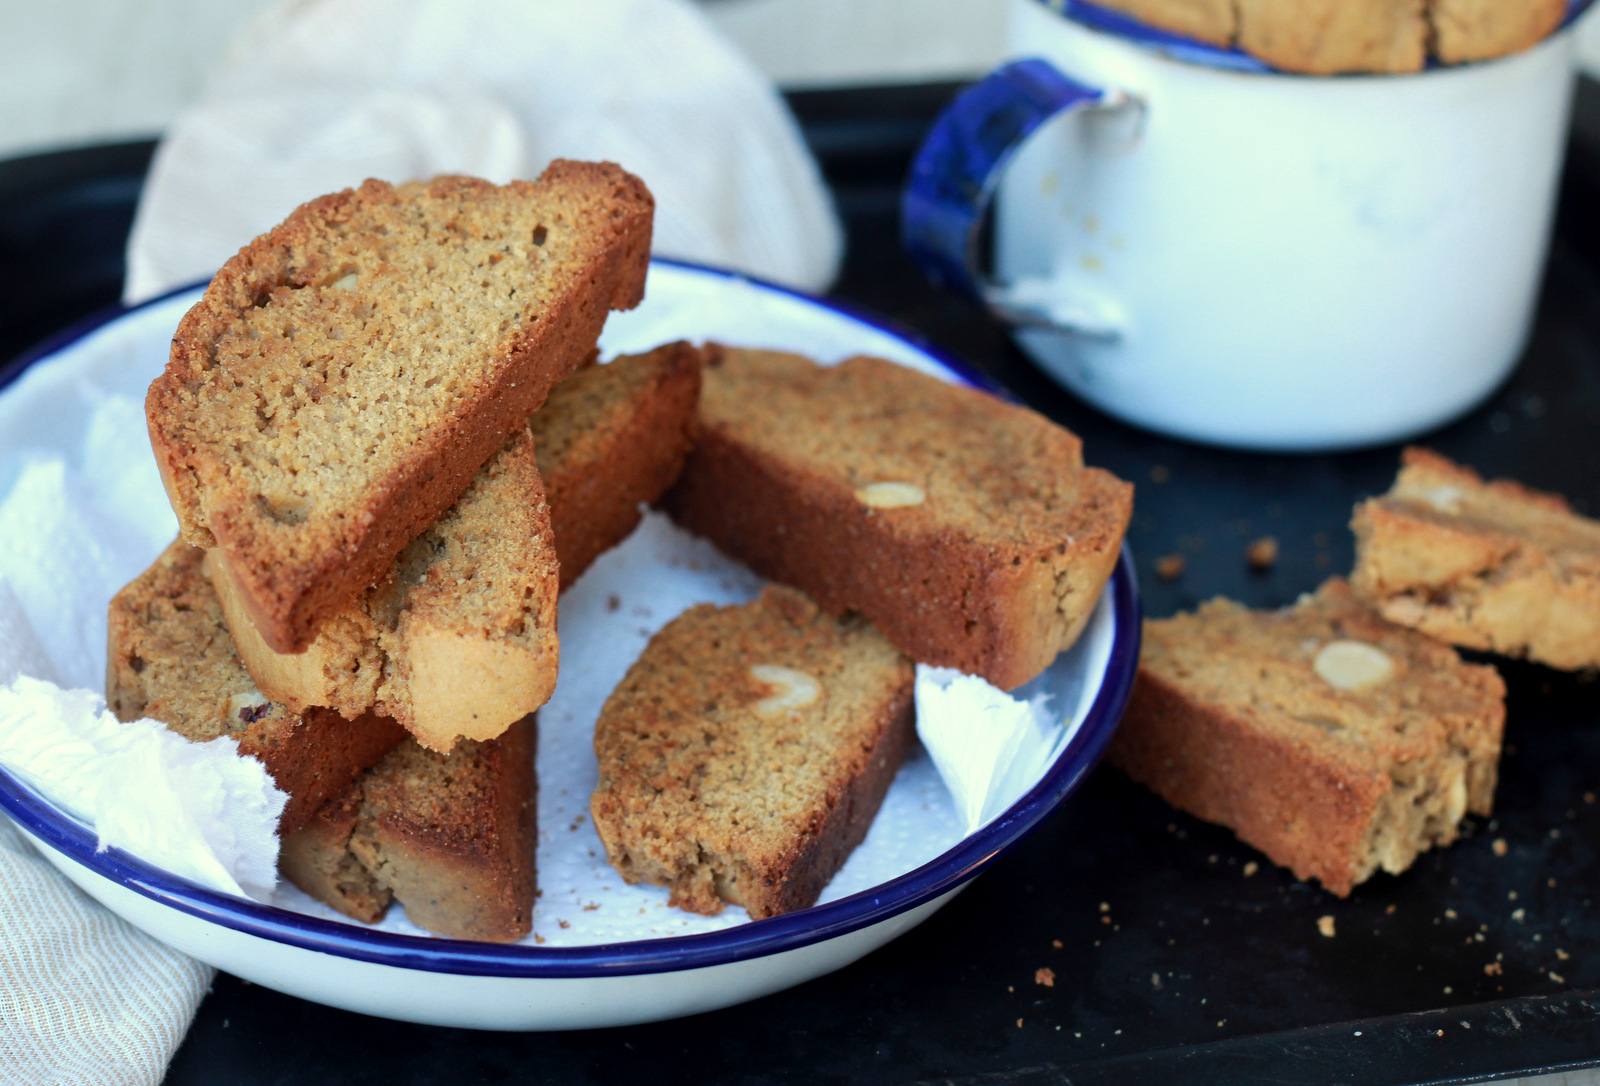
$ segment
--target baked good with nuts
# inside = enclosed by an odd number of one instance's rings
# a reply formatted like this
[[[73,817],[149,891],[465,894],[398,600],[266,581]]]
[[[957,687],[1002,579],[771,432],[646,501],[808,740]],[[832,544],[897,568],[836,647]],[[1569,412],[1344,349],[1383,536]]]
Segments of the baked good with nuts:
[[[385,579],[330,616],[303,653],[276,653],[253,621],[244,596],[215,550],[206,553],[204,567],[216,590],[237,651],[263,694],[297,712],[324,706],[352,719],[372,710],[397,721],[427,748],[447,752],[459,738],[489,740],[548,701],[556,683],[559,655],[556,622],[559,575],[557,553],[531,435],[526,427],[479,472],[462,499],[404,549]]]
[[[154,718],[189,740],[199,743],[226,736],[236,740],[241,754],[259,759],[276,784],[290,796],[279,823],[280,833],[289,835],[307,823],[319,808],[400,743],[406,733],[394,722],[371,713],[350,721],[327,709],[312,709],[300,715],[262,697],[233,650],[216,595],[201,570],[202,552],[175,541],[138,577],[113,597],[108,613],[107,703],[119,720]]]
[[[317,812],[307,825],[283,838],[279,861],[280,873],[313,897],[358,920],[370,923],[381,919],[393,901],[399,901],[413,924],[444,937],[511,942],[529,934],[535,893],[536,808],[534,767],[536,718],[529,715],[489,742],[465,741],[447,756],[428,751],[412,740],[404,742]]]
[[[1149,25],[1210,44],[1239,49],[1282,71],[1315,75],[1364,72],[1400,74],[1420,71],[1431,56],[1445,63],[1479,61],[1508,55],[1532,47],[1559,27],[1566,13],[1566,0],[1244,0],[1096,0],[1101,6],[1118,10]]]
[[[1412,447],[1403,453],[1401,469],[1390,491],[1356,506],[1351,524],[1357,539],[1357,559],[1352,581],[1357,591],[1390,621],[1409,626],[1464,647],[1533,659],[1552,667],[1571,670],[1600,667],[1600,522],[1577,515],[1563,498],[1509,481],[1486,481],[1475,472],[1427,450]]]
[[[798,355],[724,347],[707,361],[696,440],[681,477],[661,503],[674,520],[768,578],[798,587],[830,613],[860,612],[891,642],[918,661],[954,667],[1010,689],[1035,677],[1079,637],[1115,564],[1132,508],[1132,487],[1101,470],[1084,466],[1080,442],[1073,434],[1028,409],[874,358],[858,357],[824,368]]]
[[[679,475],[690,446],[700,394],[703,349],[677,341],[645,353],[619,357],[607,363],[587,367],[561,383],[529,422],[549,503],[563,589],[577,579],[599,555],[626,539],[641,520],[641,505],[657,500]]]
[[[1425,849],[1454,842],[1465,813],[1490,814],[1503,732],[1505,686],[1492,667],[1465,664],[1452,648],[1415,631],[1388,623],[1367,609],[1344,581],[1335,578],[1293,606],[1279,611],[1253,611],[1219,598],[1193,612],[1146,623],[1139,671],[1129,707],[1109,750],[1110,761],[1181,810],[1229,828],[1274,861],[1342,896],[1380,869],[1399,874]]]
[[[774,585],[749,604],[727,607],[696,605],[658,632],[604,705],[594,730],[599,776],[590,811],[611,865],[629,882],[667,885],[672,906],[712,914],[731,901],[759,919],[809,906],[866,833],[895,774],[913,742],[913,665],[861,618],[832,619],[799,592]]]
[[[479,470],[543,403],[551,388],[589,357],[608,311],[639,302],[647,265],[653,206],[643,184],[614,165],[556,161],[536,181],[499,186],[459,176],[395,186],[376,181],[311,201],[227,262],[178,326],[166,371],[151,384],[145,405],[153,447],[186,543],[217,550],[256,626],[274,651],[305,649],[322,623],[387,574],[404,547],[456,503]]]

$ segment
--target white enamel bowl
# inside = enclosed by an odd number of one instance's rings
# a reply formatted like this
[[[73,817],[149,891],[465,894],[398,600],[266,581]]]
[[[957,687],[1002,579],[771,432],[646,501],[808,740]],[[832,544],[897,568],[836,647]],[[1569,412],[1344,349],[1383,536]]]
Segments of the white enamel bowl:
[[[638,1023],[707,1011],[769,994],[846,965],[921,922],[1067,798],[1102,753],[1127,700],[1137,659],[1139,612],[1131,566],[1125,554],[1082,641],[1053,666],[1082,673],[1059,677],[1081,692],[1077,726],[1060,754],[1008,810],[931,861],[867,890],[791,914],[703,934],[586,946],[495,945],[404,935],[314,916],[217,893],[115,850],[97,852],[94,832],[1,770],[0,807],[55,866],[96,900],[161,941],[254,983],[344,1009],[414,1022],[491,1029],[567,1029]],[[865,314],[775,286],[710,268],[657,260],[651,271],[648,300],[637,312],[613,317],[603,343],[608,351],[646,346],[674,336],[748,341],[752,326],[768,330],[764,343],[830,357],[869,352],[968,385],[985,382],[950,358]],[[112,351],[149,350],[163,355],[172,328],[199,291],[191,287],[133,308],[104,315],[60,335],[0,374],[0,401],[34,397],[7,417],[26,420],[0,436],[0,466],[15,460],[18,448],[65,441],[79,426],[51,397],[45,369],[66,376]]]

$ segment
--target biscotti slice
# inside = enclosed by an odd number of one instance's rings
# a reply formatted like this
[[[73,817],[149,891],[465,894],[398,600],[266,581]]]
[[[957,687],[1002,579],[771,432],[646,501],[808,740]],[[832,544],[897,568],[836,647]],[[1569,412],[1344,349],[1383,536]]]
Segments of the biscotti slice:
[[[1460,646],[1533,659],[1558,669],[1600,668],[1600,522],[1575,515],[1564,499],[1507,481],[1485,482],[1478,474],[1424,449],[1406,449],[1399,474],[1389,493],[1357,505],[1351,523],[1357,539],[1357,561],[1352,580],[1357,591],[1391,621],[1416,628]]]
[[[1365,72],[1399,73],[1420,71],[1426,60],[1429,30],[1425,12],[1425,0],[1237,0],[1238,47],[1281,70],[1318,75]]]
[[[376,922],[397,899],[413,924],[445,937],[512,942],[529,933],[535,890],[536,809],[534,772],[535,720],[529,715],[492,741],[463,743],[446,758],[407,740],[322,809],[305,827],[283,840],[278,866],[285,877],[312,896],[361,922]]]
[[[1078,438],[1031,411],[876,358],[853,358],[829,368],[788,353],[727,348],[707,361],[696,442],[681,477],[662,503],[673,518],[764,576],[799,587],[831,613],[859,612],[900,649],[920,662],[956,667],[1009,689],[1032,679],[1078,638],[1114,566],[1131,512],[1132,488],[1104,471],[1084,467]]]
[[[1484,60],[1507,55],[1527,49],[1542,40],[1559,27],[1567,11],[1567,0],[1520,0],[1510,3],[1505,0],[1429,0],[1434,50],[1440,60],[1450,63]]]
[[[1233,45],[1237,30],[1236,0],[1099,0],[1100,6],[1121,12],[1152,26],[1220,46]]]
[[[620,356],[608,363],[587,367],[560,384],[530,421],[538,454],[538,464],[549,501],[563,588],[572,583],[601,554],[626,538],[640,521],[640,504],[655,501],[678,476],[690,446],[700,393],[703,350],[678,341],[643,354]]]
[[[151,384],[146,406],[153,447],[186,542],[219,551],[257,628],[276,651],[303,650],[321,624],[386,574],[402,549],[457,501],[476,473],[591,351],[609,309],[633,307],[642,297],[653,205],[642,183],[613,165],[557,161],[536,181],[499,186],[459,176],[395,186],[376,181],[306,203],[227,262],[177,329],[166,371]]]
[[[394,722],[371,713],[350,721],[325,708],[296,714],[262,696],[239,661],[222,620],[219,601],[200,569],[202,553],[176,541],[142,574],[112,598],[108,619],[107,703],[120,720],[155,718],[190,741],[203,742],[226,735],[237,740],[241,754],[258,758],[278,786],[290,795],[279,824],[280,834],[292,834],[361,773],[398,745],[406,733]]]
[[[1493,668],[1464,664],[1450,647],[1414,631],[1387,623],[1366,609],[1343,581],[1334,579],[1290,608],[1273,612],[1252,611],[1225,600],[1212,600],[1193,613],[1145,623],[1140,668],[1132,699],[1110,749],[1110,760],[1178,808],[1226,827],[1301,878],[1314,878],[1341,897],[1380,868],[1398,874],[1424,849],[1454,841],[1465,813],[1490,813],[1504,722],[1504,685]]]
[[[913,742],[913,665],[859,617],[835,621],[794,590],[771,586],[753,603],[731,607],[697,606],[681,614],[654,637],[603,707],[594,732],[600,779],[591,801],[591,814],[610,862],[627,881],[669,886],[672,905],[696,912],[716,913],[725,901],[743,905],[754,919],[808,907],[866,833],[897,769]]]
[[[559,652],[555,617],[560,578],[556,548],[532,439],[526,427],[479,472],[457,504],[405,548],[387,577],[325,621],[304,653],[276,653],[253,622],[244,596],[214,549],[204,559],[238,652],[263,694],[296,710],[326,706],[351,719],[371,710],[395,719],[427,748],[447,752],[458,738],[490,739],[547,701],[556,685]]]

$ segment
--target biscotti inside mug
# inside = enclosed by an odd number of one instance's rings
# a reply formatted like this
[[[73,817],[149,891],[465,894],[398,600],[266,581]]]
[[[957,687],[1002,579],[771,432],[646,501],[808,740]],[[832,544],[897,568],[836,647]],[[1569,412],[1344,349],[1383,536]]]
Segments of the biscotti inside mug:
[[[1308,18],[1286,19],[1282,0],[1180,5],[1129,0],[1092,5],[1013,0],[1010,37],[1013,60],[958,97],[932,129],[913,169],[903,208],[907,246],[939,279],[965,287],[1010,325],[1021,348],[1053,378],[1097,407],[1129,422],[1186,438],[1239,447],[1288,450],[1351,447],[1395,440],[1440,426],[1480,402],[1514,366],[1526,339],[1547,246],[1573,80],[1574,37],[1565,4],[1558,15],[1535,3],[1519,19],[1471,18],[1466,3],[1436,3],[1428,17],[1394,21],[1390,5],[1336,5],[1323,37],[1307,37]],[[978,244],[990,194],[994,197],[992,267]],[[1179,6],[1194,25],[1155,22]]]

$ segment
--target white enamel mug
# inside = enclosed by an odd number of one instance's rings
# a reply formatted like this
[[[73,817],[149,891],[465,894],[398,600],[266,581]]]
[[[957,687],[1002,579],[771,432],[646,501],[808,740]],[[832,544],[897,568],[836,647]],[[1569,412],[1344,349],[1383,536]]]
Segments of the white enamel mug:
[[[1011,47],[1019,57],[960,95],[935,124],[914,165],[903,209],[907,248],[934,276],[978,295],[1012,328],[1022,349],[1054,379],[1099,408],[1139,426],[1214,444],[1277,450],[1331,449],[1398,440],[1440,425],[1482,401],[1511,371],[1527,338],[1548,242],[1574,78],[1574,35],[1569,25],[1529,51],[1492,61],[1404,75],[1316,77],[1275,73],[1221,50],[1175,49],[1084,24],[1036,0],[1012,0]],[[990,195],[995,195],[992,271],[981,267],[980,228]]]

